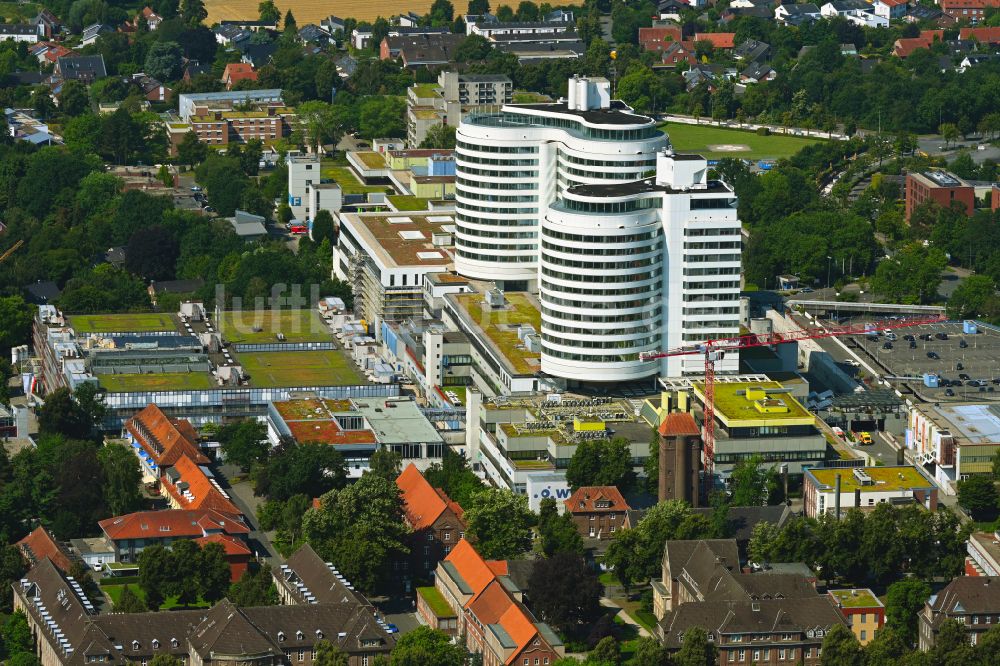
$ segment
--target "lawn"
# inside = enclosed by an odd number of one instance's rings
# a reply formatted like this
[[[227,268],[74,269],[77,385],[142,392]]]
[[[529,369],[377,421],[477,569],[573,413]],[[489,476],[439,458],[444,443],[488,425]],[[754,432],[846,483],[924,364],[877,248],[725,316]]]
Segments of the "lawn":
[[[388,199],[398,211],[428,211],[428,203],[433,200],[409,195],[390,195]]]
[[[679,152],[696,152],[710,159],[729,157],[753,159],[778,159],[788,157],[796,153],[804,147],[820,141],[819,139],[776,134],[761,136],[754,132],[723,128],[707,125],[691,125],[680,123],[664,123],[659,127],[668,134],[672,145]],[[721,146],[741,147],[737,150],[719,150]]]
[[[111,393],[128,393],[150,391],[192,390],[204,390],[216,388],[217,384],[209,374],[204,372],[192,372],[189,373],[104,374],[97,375],[100,385]]]
[[[234,344],[278,343],[277,333],[283,334],[284,338],[283,342],[295,343],[300,342],[331,342],[333,335],[316,310],[276,310],[224,311],[219,328],[225,339]]]
[[[339,184],[344,194],[363,194],[373,192],[385,192],[388,186],[370,186],[366,185],[360,181],[349,167],[324,162],[321,168],[321,178],[334,180]]]
[[[126,313],[128,314],[78,315],[70,315],[69,320],[70,326],[80,335],[86,335],[92,333],[160,332],[176,332],[177,326],[169,315],[161,313]]]
[[[455,613],[447,603],[442,594],[434,587],[418,587],[417,592],[437,618],[442,618],[455,617]]]
[[[239,362],[250,376],[252,386],[260,388],[286,388],[291,387],[356,385],[366,383],[365,379],[356,369],[348,357],[339,351],[294,351],[292,352],[277,352],[239,353]]]
[[[21,4],[14,2],[0,2],[0,17],[6,18],[8,23],[26,22],[36,16],[38,12],[38,5],[34,3],[27,3]]]
[[[195,603],[187,606],[182,606],[178,605],[176,597],[172,597],[165,600],[159,610],[168,610],[176,608],[209,608],[211,604],[200,599]],[[125,585],[102,585],[101,588],[111,600],[114,605],[118,605]],[[145,603],[145,595],[143,590],[137,585],[134,584],[129,586],[131,591],[141,600]]]

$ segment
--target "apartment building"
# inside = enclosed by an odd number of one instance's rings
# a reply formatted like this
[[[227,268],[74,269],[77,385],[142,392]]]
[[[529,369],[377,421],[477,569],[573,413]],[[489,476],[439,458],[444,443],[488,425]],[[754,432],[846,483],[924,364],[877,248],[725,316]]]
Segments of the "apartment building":
[[[952,403],[916,404],[910,410],[908,427],[906,433],[906,445],[913,453],[916,460],[925,465],[933,461],[934,479],[938,486],[948,494],[957,493],[957,482],[973,475],[992,474],[992,459],[1000,449],[1000,410],[994,404],[969,402],[965,403]]]
[[[464,536],[465,525],[464,512],[461,506],[450,498],[444,490],[432,487],[417,468],[411,462],[395,480],[402,497],[405,521],[412,531],[409,541],[410,549],[409,563],[402,575],[408,579],[411,575],[428,580],[441,561]]]
[[[965,210],[967,215],[972,215],[975,207],[975,192],[973,186],[954,174],[943,170],[931,170],[920,173],[908,173],[905,182],[905,217],[908,222],[916,207],[927,201],[933,201],[942,207],[947,208],[954,202],[960,203]]]
[[[457,127],[464,114],[482,105],[500,105],[512,102],[513,85],[509,77],[502,75],[472,75],[446,71],[439,74],[437,83],[416,84],[409,89],[407,95],[407,144],[412,148],[418,148],[431,128],[444,124]]]
[[[313,219],[320,210],[326,210],[335,216],[342,208],[344,201],[344,194],[340,185],[331,179],[324,179],[321,174],[321,160],[318,154],[302,154],[294,150],[286,158],[289,176],[288,203],[295,219],[304,221]]]
[[[874,639],[876,632],[884,626],[885,620],[885,607],[872,590],[866,588],[854,589],[829,590],[829,594],[835,605],[848,622],[854,635],[862,646],[866,645]]]
[[[626,513],[631,509],[616,486],[587,486],[578,488],[568,499],[564,500],[565,511],[571,515],[578,532],[585,538],[604,540],[611,539],[617,531],[623,528],[626,522]]]
[[[982,576],[961,576],[954,579],[926,602],[918,617],[919,648],[926,651],[934,646],[941,624],[948,620],[954,620],[964,625],[968,631],[970,641],[974,646],[983,634],[1000,622],[1000,595],[997,590],[1000,585],[1000,577]]]
[[[733,189],[722,181],[708,180],[708,162],[700,156],[675,154],[652,118],[638,115],[620,101],[611,101],[608,80],[576,77],[570,81],[568,100],[547,104],[507,104],[497,111],[471,113],[458,128],[456,156],[456,271],[463,276],[495,282],[504,291],[537,291],[542,310],[540,369],[544,374],[572,382],[631,381],[657,374],[672,376],[704,373],[699,355],[650,360],[642,354],[737,334],[741,262],[740,226]],[[734,353],[715,365],[717,372],[732,373],[738,370],[738,356]]]
[[[878,466],[858,468],[817,468],[805,469],[803,478],[804,510],[807,516],[817,517],[827,512],[841,517],[851,508],[871,510],[879,504],[888,503],[897,506],[915,504],[931,511],[937,510],[938,490],[934,483],[920,468],[913,466]]]

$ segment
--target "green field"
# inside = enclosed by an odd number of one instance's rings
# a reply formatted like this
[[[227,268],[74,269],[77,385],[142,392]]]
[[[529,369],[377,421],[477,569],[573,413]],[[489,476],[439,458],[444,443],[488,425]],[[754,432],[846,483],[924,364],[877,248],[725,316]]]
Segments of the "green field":
[[[663,123],[659,128],[667,133],[675,150],[679,152],[696,152],[710,159],[729,157],[753,159],[778,159],[791,156],[806,146],[817,143],[820,139],[774,134],[767,136],[760,136],[753,132],[723,128],[707,125],[690,125],[678,123]],[[742,147],[742,150],[718,150],[720,146]]]
[[[136,374],[101,374],[97,376],[101,386],[111,393],[122,393],[152,391],[190,390],[204,390],[218,387],[210,374],[203,372],[194,372],[190,373],[158,373]]]
[[[211,604],[202,600],[188,606],[182,607],[178,605],[176,597],[172,597],[165,600],[159,610],[168,610],[176,608],[209,608]],[[115,606],[119,603],[125,585],[101,585],[102,591],[106,593]],[[145,594],[138,584],[133,584],[128,587],[141,601],[145,602]]]
[[[177,330],[177,326],[169,315],[160,313],[129,313],[125,314],[81,315],[70,315],[69,320],[70,325],[79,335],[86,335],[92,333],[123,332],[173,332]]]
[[[315,310],[256,310],[252,311],[224,311],[219,327],[224,339],[236,344],[269,343],[278,342],[277,333],[283,333],[285,342],[328,342],[332,340],[332,333]]]
[[[26,22],[36,16],[38,12],[39,6],[34,3],[27,3],[21,4],[14,2],[0,2],[0,16],[8,20],[4,21],[8,23]]]
[[[239,353],[239,362],[250,376],[252,386],[259,388],[277,388],[319,386],[336,386],[364,384],[366,381],[346,355],[339,351],[295,351],[291,352],[279,352]]]

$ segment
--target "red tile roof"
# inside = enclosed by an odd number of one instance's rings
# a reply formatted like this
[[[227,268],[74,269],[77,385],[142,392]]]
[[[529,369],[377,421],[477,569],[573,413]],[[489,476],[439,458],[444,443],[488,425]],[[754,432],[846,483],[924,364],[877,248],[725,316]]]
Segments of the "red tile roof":
[[[99,522],[99,526],[107,537],[113,541],[132,539],[157,538],[168,536],[172,538],[199,538],[218,531],[231,535],[247,535],[250,531],[244,522],[233,515],[226,515],[214,510],[201,510],[171,509],[160,511],[143,511],[107,519]]]
[[[252,65],[245,63],[228,63],[225,68],[222,80],[230,86],[241,80],[249,80],[256,81],[258,78],[258,73],[254,70]]]
[[[895,40],[892,53],[896,56],[902,58],[908,57],[915,51],[919,49],[929,49],[933,40],[923,37],[918,37],[914,38],[902,38]]]
[[[735,33],[721,32],[715,33],[696,33],[694,40],[697,44],[698,41],[707,41],[711,43],[714,48],[725,49],[731,49],[735,47]]]
[[[564,503],[570,513],[583,512],[587,513],[600,512],[618,512],[630,510],[629,506],[619,491],[616,486],[579,487]],[[610,507],[597,507],[598,500],[610,500]]]
[[[961,40],[975,39],[981,43],[992,44],[1000,43],[1000,27],[973,27],[971,28],[961,28],[959,35]]]
[[[658,429],[659,434],[666,437],[677,436],[700,436],[700,431],[693,417],[690,413],[682,412],[673,412],[667,414]]]
[[[227,556],[232,556],[251,555],[251,551],[247,546],[244,541],[233,536],[225,534],[214,534],[203,537],[194,540],[201,548],[210,543],[218,543],[222,545]]]
[[[190,509],[212,509],[224,514],[240,515],[240,510],[217,488],[212,483],[209,478],[194,461],[185,455],[179,458],[172,467],[181,475],[175,486],[165,474],[161,478],[161,483],[163,487],[175,500],[181,508]],[[177,485],[187,483],[186,491],[190,496],[186,495]]]
[[[209,460],[200,450],[197,444],[197,434],[190,422],[183,419],[172,419],[165,414],[154,404],[150,404],[125,422],[126,429],[150,456],[159,467],[171,466],[184,454],[197,464],[209,464]]]
[[[16,544],[25,558],[32,564],[36,564],[46,558],[50,559],[63,572],[68,573],[71,566],[71,561],[63,549],[56,541],[53,535],[43,527],[39,526]]]
[[[475,598],[496,576],[485,561],[467,540],[463,538],[458,543],[444,560],[452,563],[460,576],[469,586]]]
[[[414,465],[410,463],[397,478],[396,483],[401,492],[407,521],[414,530],[420,530],[431,526],[447,509],[451,509],[460,520],[464,512],[461,507],[455,502],[442,490],[433,488]]]
[[[670,42],[680,42],[682,39],[682,31],[680,26],[657,26],[653,27],[645,27],[639,28],[639,42],[646,51],[662,51]]]

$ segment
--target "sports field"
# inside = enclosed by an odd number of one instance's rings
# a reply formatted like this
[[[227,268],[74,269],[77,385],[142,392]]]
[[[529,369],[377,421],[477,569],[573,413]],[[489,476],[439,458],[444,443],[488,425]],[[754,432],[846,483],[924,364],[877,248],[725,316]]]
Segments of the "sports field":
[[[277,388],[319,386],[365,385],[366,381],[346,355],[339,351],[294,351],[292,352],[277,352],[239,353],[239,362],[250,377],[251,385],[258,388]]]
[[[299,26],[309,23],[319,24],[321,20],[331,15],[360,20],[372,21],[380,16],[386,18],[411,11],[421,15],[428,13],[434,0],[377,0],[361,3],[354,0],[276,0],[275,3],[283,16],[290,8]],[[208,12],[207,26],[222,20],[252,19],[256,20],[258,16],[258,0],[205,0],[205,6]]]
[[[73,315],[69,317],[69,325],[80,335],[95,333],[118,332],[176,332],[177,327],[171,316],[161,313],[128,313],[126,314],[80,315]]]
[[[315,310],[258,310],[253,311],[224,311],[220,328],[224,338],[235,344],[248,344],[290,342],[330,342],[333,338],[332,333]],[[277,339],[278,332],[284,336],[284,340]]]
[[[129,374],[101,374],[97,376],[101,386],[111,393],[125,393],[151,391],[194,390],[204,390],[218,387],[210,374],[203,372],[194,372],[190,373],[161,373]]]
[[[761,136],[753,132],[723,128],[707,125],[691,125],[679,123],[664,123],[659,127],[668,134],[674,149],[680,152],[691,152],[698,153],[709,159],[718,159],[724,157],[731,157],[753,159],[778,159],[791,156],[806,146],[821,141],[821,139],[775,134],[768,136]]]

